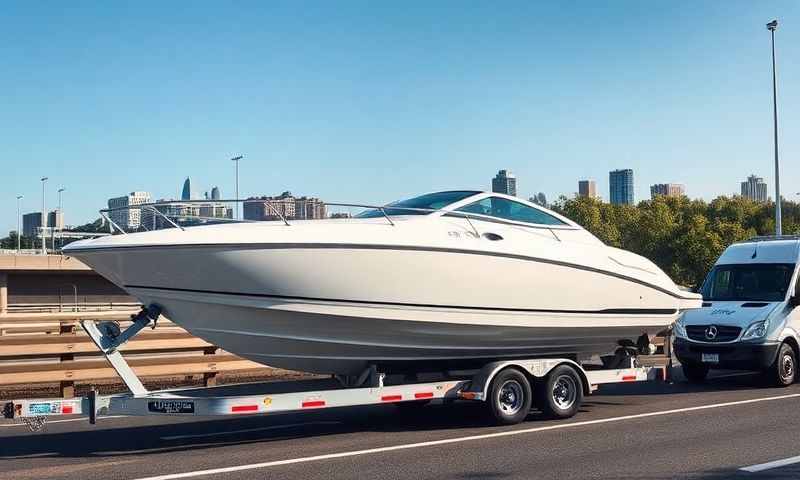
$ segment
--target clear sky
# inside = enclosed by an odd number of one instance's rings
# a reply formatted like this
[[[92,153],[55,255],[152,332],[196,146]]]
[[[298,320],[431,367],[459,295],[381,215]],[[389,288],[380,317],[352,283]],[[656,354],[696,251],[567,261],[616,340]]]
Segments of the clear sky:
[[[409,2],[200,2],[51,2],[1,2],[0,16],[0,233],[15,228],[15,196],[24,195],[23,211],[41,209],[41,176],[48,176],[48,208],[55,207],[56,189],[63,186],[67,224],[90,222],[109,197],[144,189],[157,197],[178,197],[184,177],[190,176],[200,192],[219,184],[224,197],[233,197],[234,169],[229,157],[241,153],[241,195],[292,192],[335,201],[383,202],[438,189],[467,188],[489,189],[491,177],[503,167],[516,173],[521,197],[544,191],[549,199],[576,191],[579,178],[595,179],[607,199],[609,169],[634,168],[637,200],[649,197],[650,183],[685,182],[689,196],[706,198],[738,192],[739,184],[751,171],[765,177],[773,197],[771,82],[768,21],[778,18],[779,103],[784,193],[796,199],[800,188],[800,2],[707,1]]]

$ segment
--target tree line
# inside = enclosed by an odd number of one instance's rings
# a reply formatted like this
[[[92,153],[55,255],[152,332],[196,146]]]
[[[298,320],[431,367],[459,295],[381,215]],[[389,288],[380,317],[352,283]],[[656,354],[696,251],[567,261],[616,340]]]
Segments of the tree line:
[[[741,196],[720,196],[710,202],[686,197],[674,197],[658,196],[654,199],[643,201],[636,205],[613,205],[589,197],[567,198],[563,196],[550,208],[580,224],[608,245],[628,250],[646,257],[659,266],[678,284],[692,287],[700,285],[707,273],[724,249],[732,243],[761,235],[772,235],[775,230],[775,203],[758,203]],[[783,234],[800,234],[800,204],[783,200],[782,204]]]

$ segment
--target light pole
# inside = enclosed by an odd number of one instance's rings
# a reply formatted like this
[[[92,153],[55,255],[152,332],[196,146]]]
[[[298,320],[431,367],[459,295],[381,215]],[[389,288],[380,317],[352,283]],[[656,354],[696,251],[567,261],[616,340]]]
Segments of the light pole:
[[[235,191],[236,219],[240,219],[239,212],[239,161],[244,157],[241,155],[234,157],[230,159],[235,163]]]
[[[42,231],[41,229],[42,249],[42,254],[45,255],[47,254],[46,249],[46,241],[45,231],[47,223],[45,196],[45,183],[48,179],[48,177],[41,177],[42,187],[42,204],[41,223]]]
[[[16,196],[17,202],[17,254],[19,256],[21,248],[21,239],[20,220],[21,216],[20,205],[20,201],[25,197],[21,195]]]
[[[775,177],[776,205],[775,217],[776,227],[776,235],[780,236],[782,232],[781,197],[780,190],[779,163],[778,144],[777,103],[776,69],[775,46],[775,39],[774,35],[778,25],[777,19],[767,24],[767,28],[771,33],[772,55],[773,99],[774,138]]]
[[[59,239],[61,243],[61,234],[63,221],[62,198],[62,194],[66,189],[63,187],[57,190],[58,196],[58,208],[56,216],[54,223],[58,224],[59,232]],[[55,250],[55,232],[53,235],[53,250]]]

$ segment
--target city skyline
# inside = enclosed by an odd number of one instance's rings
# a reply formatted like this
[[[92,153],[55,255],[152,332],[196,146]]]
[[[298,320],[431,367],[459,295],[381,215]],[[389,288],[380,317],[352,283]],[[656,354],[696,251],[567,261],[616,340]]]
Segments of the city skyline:
[[[0,146],[7,195],[0,202],[0,231],[15,230],[15,195],[23,195],[22,210],[41,210],[40,176],[48,176],[46,209],[54,210],[57,187],[65,186],[64,209],[71,225],[94,219],[109,197],[144,188],[161,197],[175,198],[176,180],[189,172],[232,194],[235,180],[231,156],[242,154],[240,196],[291,189],[338,201],[382,203],[426,192],[456,188],[484,189],[495,167],[509,168],[522,180],[517,196],[527,198],[541,191],[550,199],[574,192],[576,178],[596,178],[598,192],[608,193],[607,172],[620,164],[636,170],[635,199],[648,198],[648,186],[668,180],[690,186],[692,196],[708,200],[719,194],[739,194],[737,186],[748,173],[755,172],[774,190],[770,42],[764,22],[778,17],[778,87],[782,181],[786,200],[798,200],[800,137],[789,133],[798,129],[799,77],[800,6],[797,2],[668,3],[656,6],[627,2],[599,5],[512,3],[501,9],[487,5],[464,5],[445,1],[434,5],[411,2],[401,5],[319,5],[304,13],[292,5],[223,6],[200,2],[190,10],[165,4],[154,17],[150,9],[133,6],[121,17],[113,4],[54,9],[40,4],[12,4],[4,11],[5,27],[0,32],[5,67],[0,86],[14,94],[0,112],[4,141]],[[203,26],[211,22],[222,27],[211,32]]]

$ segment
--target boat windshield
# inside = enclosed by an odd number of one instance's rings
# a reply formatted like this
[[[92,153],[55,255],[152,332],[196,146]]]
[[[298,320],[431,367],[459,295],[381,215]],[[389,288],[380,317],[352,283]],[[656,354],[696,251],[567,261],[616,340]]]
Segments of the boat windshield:
[[[433,212],[425,210],[437,210],[481,192],[478,191],[447,191],[427,194],[409,199],[393,202],[387,205],[384,209],[386,215],[426,215]],[[378,209],[369,209],[355,216],[358,218],[368,218],[383,217],[385,214]]]
[[[795,266],[794,264],[730,264],[728,265],[719,265],[713,268],[703,285],[702,294],[705,301],[781,301],[785,299]]]

